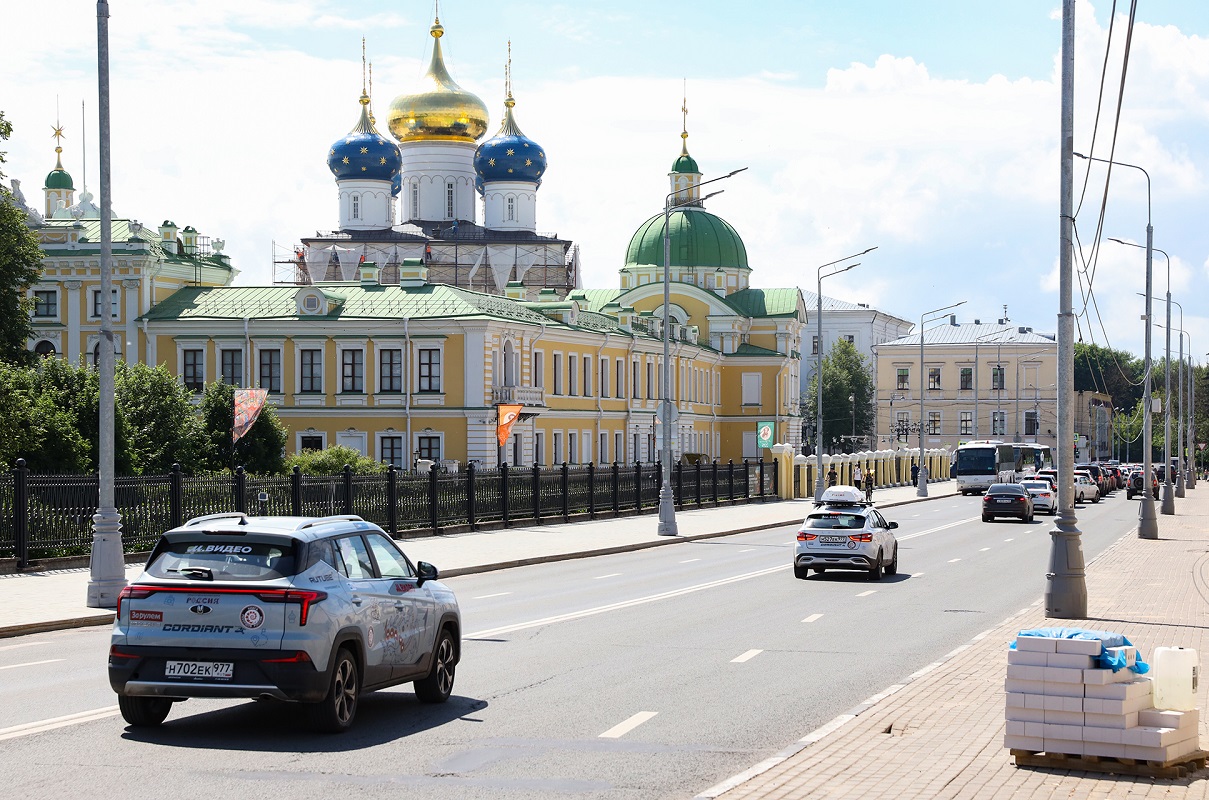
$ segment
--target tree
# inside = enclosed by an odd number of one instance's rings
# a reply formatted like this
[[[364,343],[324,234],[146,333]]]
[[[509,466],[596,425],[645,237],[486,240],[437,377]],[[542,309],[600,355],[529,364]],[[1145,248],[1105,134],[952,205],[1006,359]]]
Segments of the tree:
[[[854,423],[857,437],[867,437],[875,428],[875,385],[867,360],[851,342],[840,339],[822,360],[823,390],[823,437],[824,447],[832,448],[832,443],[849,442],[844,451],[851,451],[860,448],[860,443],[851,441]],[[817,374],[811,378],[808,389],[802,400],[804,418],[813,423],[816,411]]]
[[[1074,391],[1092,391],[1105,393],[1111,396],[1116,407],[1123,408],[1133,408],[1143,395],[1142,381],[1144,366],[1143,360],[1125,351],[1111,349],[1097,345],[1078,342],[1074,344]]]
[[[214,471],[221,471],[243,465],[248,472],[259,474],[277,474],[284,471],[284,450],[288,432],[271,406],[266,404],[250,430],[236,444],[231,443],[234,424],[234,386],[216,381],[206,386],[201,405],[201,417],[203,449],[198,461],[200,467]]]
[[[10,191],[2,183],[4,176],[2,166],[5,162],[5,153],[0,150],[0,360],[20,364],[32,363],[33,355],[28,346],[28,340],[34,335],[30,317],[31,302],[25,295],[40,276],[42,254],[37,237],[27,225],[25,213],[18,208]],[[0,141],[7,140],[12,133],[12,125],[0,111]]]
[[[43,443],[42,448],[47,471],[95,471],[99,449],[99,373],[93,366],[73,365],[58,358],[40,358],[31,371],[31,395],[65,412],[73,428],[85,445],[83,453],[78,458],[68,448],[73,445],[76,437],[67,437],[60,441],[48,440]],[[114,437],[114,472],[119,475],[132,475],[134,462],[127,421],[120,408],[115,408]]]
[[[191,400],[191,394],[163,364],[154,368],[142,363],[130,364],[118,362],[115,374],[116,401],[129,425],[134,473],[139,474],[167,474],[175,463],[180,463],[187,471],[194,468],[203,445],[201,425]]]
[[[76,428],[74,417],[50,397],[36,394],[33,387],[32,369],[0,363],[0,465],[10,467],[20,458],[25,458],[27,467],[36,472],[85,472],[88,468],[88,445]]]
[[[341,473],[345,464],[350,465],[355,474],[374,474],[387,472],[388,464],[364,456],[358,451],[350,447],[338,445],[321,450],[305,450],[288,457],[285,463],[287,470],[292,471],[294,466],[298,466],[303,474],[314,475],[331,475]]]

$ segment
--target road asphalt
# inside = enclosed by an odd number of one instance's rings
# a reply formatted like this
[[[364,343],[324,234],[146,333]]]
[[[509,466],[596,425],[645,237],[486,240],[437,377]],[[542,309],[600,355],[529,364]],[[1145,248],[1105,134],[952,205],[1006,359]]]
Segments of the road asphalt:
[[[1178,502],[1175,516],[1159,515],[1159,540],[1145,540],[1127,534],[1086,567],[1088,619],[1047,620],[1042,598],[928,666],[870,698],[762,762],[696,796],[705,799],[844,797],[955,798],[1209,798],[1209,769],[1172,780],[1016,767],[1004,746],[1004,692],[1008,646],[1018,630],[1059,625],[1124,633],[1145,655],[1161,645],[1206,650],[1209,640],[1209,491],[1191,490]],[[412,559],[436,564],[444,577],[639,549],[799,523],[811,507],[808,500],[746,504],[677,513],[678,537],[657,536],[654,515],[569,524],[543,525],[406,540],[400,543]],[[84,606],[88,569],[0,575],[0,638],[112,622],[112,611]],[[955,494],[955,482],[941,481],[929,485],[929,498],[918,498],[912,486],[878,489],[874,499],[883,508]],[[1197,706],[1204,709],[1209,681],[1200,682]],[[136,577],[142,566],[129,567],[128,578]],[[1107,502],[1135,504],[1118,495]]]

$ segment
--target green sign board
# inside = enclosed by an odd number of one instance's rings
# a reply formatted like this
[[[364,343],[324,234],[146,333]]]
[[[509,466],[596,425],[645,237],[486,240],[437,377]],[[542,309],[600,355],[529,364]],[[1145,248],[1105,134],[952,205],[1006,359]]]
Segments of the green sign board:
[[[757,424],[757,446],[762,449],[769,448],[773,445],[775,430],[775,422],[771,421],[759,421]]]

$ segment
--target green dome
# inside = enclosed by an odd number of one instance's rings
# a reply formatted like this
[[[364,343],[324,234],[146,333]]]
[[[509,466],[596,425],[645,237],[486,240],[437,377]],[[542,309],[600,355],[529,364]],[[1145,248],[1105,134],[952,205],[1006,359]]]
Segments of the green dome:
[[[674,163],[671,172],[678,173],[684,174],[689,173],[700,173],[697,163],[686,151],[680,155]]]
[[[670,265],[685,267],[732,267],[748,268],[745,245],[736,230],[724,220],[697,207],[673,209],[669,217]],[[640,226],[631,239],[627,249],[625,266],[646,265],[662,266],[664,262],[664,238],[663,231],[664,215],[660,213],[650,218]]]
[[[74,191],[73,181],[69,173],[61,169],[54,169],[47,176],[44,189],[65,189]]]

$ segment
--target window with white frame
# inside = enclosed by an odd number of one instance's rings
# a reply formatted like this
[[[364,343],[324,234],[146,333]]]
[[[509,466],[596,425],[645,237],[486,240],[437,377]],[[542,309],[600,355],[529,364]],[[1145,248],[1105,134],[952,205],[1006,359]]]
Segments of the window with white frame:
[[[455,184],[449,181],[446,185],[446,219],[455,219]]]
[[[438,463],[441,459],[441,437],[428,435],[420,435],[417,439],[418,458],[430,460]]]
[[[33,292],[34,302],[34,310],[33,314],[35,318],[56,318],[58,315],[58,292],[55,290],[37,290]]]
[[[609,437],[607,432],[601,432],[599,436],[598,461],[603,464],[608,462],[608,453]]]
[[[572,464],[579,464],[577,456],[578,450],[577,446],[578,436],[576,432],[573,431],[568,433],[567,437],[568,449],[568,461]]]
[[[426,348],[418,350],[418,392],[441,393],[441,351],[437,349]]]
[[[204,356],[204,350],[190,348],[181,350],[182,366],[182,376],[185,388],[193,392],[200,392],[204,390],[205,371]]]
[[[545,453],[545,433],[541,431],[535,432],[535,443],[534,454],[535,464],[542,465],[546,464]]]
[[[360,194],[351,194],[351,219],[360,219]]]
[[[631,388],[632,399],[639,399],[640,395],[639,365],[637,361],[632,362]]]
[[[307,393],[314,394],[323,392],[323,350],[307,348],[299,351],[300,366],[300,382],[299,389],[300,393]]]
[[[819,353],[819,349],[820,341],[818,335],[812,335],[812,348],[811,355],[817,356]]]
[[[384,463],[400,466],[406,466],[407,462],[402,435],[384,435],[380,438],[379,449],[379,460]]]
[[[225,384],[238,387],[242,385],[243,375],[243,353],[241,349],[222,349],[220,353],[221,363],[221,381]]]
[[[647,399],[653,399],[656,395],[655,391],[654,368],[654,364],[649,361],[646,364],[646,383],[647,391],[646,395]]]
[[[586,354],[583,358],[583,397],[592,397],[592,357]]]
[[[259,387],[267,390],[271,393],[282,393],[282,351],[278,349],[261,349],[259,353]]]
[[[102,316],[101,305],[101,290],[96,289],[92,291],[91,318],[98,319]],[[115,288],[111,290],[111,318],[116,319],[119,317],[119,303],[118,290]]]
[[[1024,411],[1024,418],[1025,436],[1037,436],[1039,432],[1039,417],[1037,411]]]
[[[960,390],[967,391],[972,390],[973,386],[973,370],[969,367],[962,367],[959,374],[960,386]]]
[[[515,221],[515,199],[512,195],[507,198],[507,221]]]
[[[929,435],[939,435],[941,426],[941,413],[938,411],[929,411],[928,414],[927,429],[926,433]]]
[[[973,413],[969,411],[962,411],[960,414],[960,435],[967,436],[973,434]]]
[[[544,352],[539,350],[533,352],[533,384],[536,388],[540,388],[544,389]]]
[[[942,388],[941,383],[941,367],[930,367],[928,370],[928,390],[938,390]]]
[[[577,396],[577,367],[578,357],[573,354],[567,354],[567,361],[568,393],[571,396]]]
[[[614,396],[619,399],[624,398],[625,394],[625,386],[624,381],[625,373],[623,359],[616,359]]]
[[[1005,387],[1005,368],[1001,365],[992,367],[992,390],[1003,390]]]
[[[896,390],[910,390],[910,381],[909,368],[901,367],[896,369]]]
[[[385,393],[402,393],[402,348],[383,348],[378,350],[379,364],[379,391]]]
[[[321,451],[326,447],[323,434],[300,434],[299,439],[299,450],[310,450]]]
[[[419,189],[418,184],[413,182],[411,185],[411,211],[410,218],[416,220],[421,219],[420,210]]]
[[[609,375],[610,365],[608,357],[600,357],[599,393],[602,398],[607,398],[609,395]]]
[[[1006,412],[1000,411],[995,411],[991,413],[992,431],[992,435],[1001,436],[1005,434],[1006,430]]]
[[[742,397],[742,405],[759,405],[761,400],[761,375],[758,373],[743,373],[741,377]]]
[[[623,434],[620,432],[615,432],[614,437],[614,445],[613,458],[614,462],[623,461],[622,456]]]
[[[896,412],[896,431],[898,440],[904,442],[908,439],[910,420],[909,412]]]
[[[357,348],[341,349],[341,393],[364,393],[364,350]]]
[[[563,438],[563,434],[556,430],[553,434],[553,464],[557,465],[563,463],[563,449],[562,444]]]

